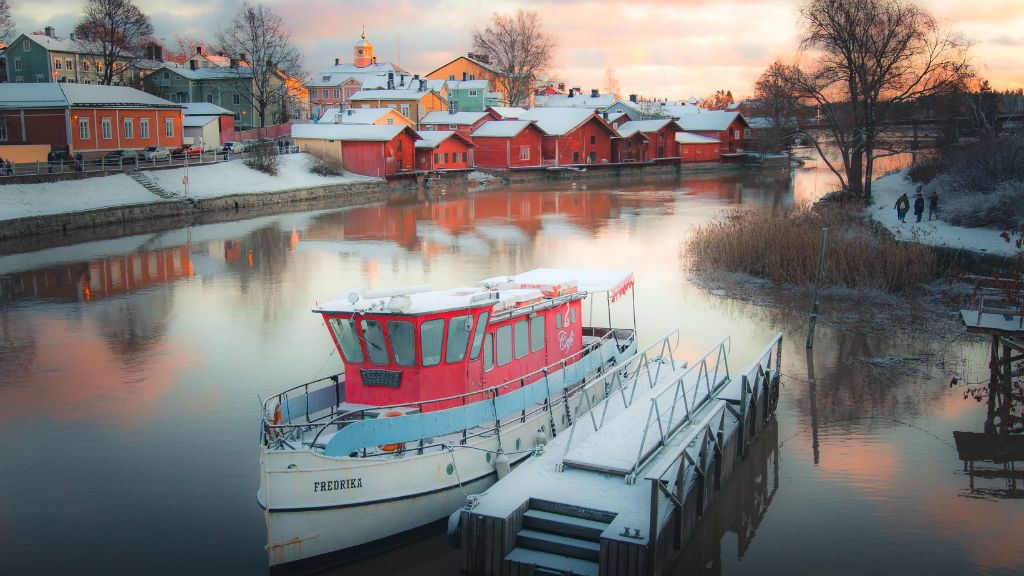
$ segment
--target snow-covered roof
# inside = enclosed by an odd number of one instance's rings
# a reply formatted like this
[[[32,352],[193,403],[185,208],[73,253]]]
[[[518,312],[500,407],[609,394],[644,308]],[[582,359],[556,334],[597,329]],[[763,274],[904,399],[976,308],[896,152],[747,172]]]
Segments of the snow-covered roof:
[[[349,108],[343,111],[338,108],[328,108],[320,118],[318,122],[322,124],[336,123],[349,124],[373,124],[391,112],[401,115],[399,111],[389,108]]]
[[[350,97],[351,101],[397,100],[403,100],[418,101],[427,95],[432,93],[432,90],[420,91],[408,89],[397,89],[389,90],[385,89],[383,90],[361,90],[357,92]]]
[[[183,127],[201,127],[213,122],[217,122],[217,118],[213,116],[186,116],[182,122]]]
[[[517,119],[526,112],[526,109],[520,107],[498,106],[493,106],[488,109],[498,114],[501,119]]]
[[[595,115],[593,109],[585,108],[546,108],[533,108],[520,115],[520,119],[534,121],[546,134],[554,136],[562,136],[572,131]]]
[[[445,81],[449,89],[472,89],[487,90],[490,85],[488,80],[449,80]]]
[[[469,145],[473,146],[472,142],[457,132],[444,130],[426,130],[416,132],[422,139],[416,142],[415,147],[422,149],[432,149],[448,138],[454,136]]]
[[[492,120],[484,123],[473,132],[471,137],[514,137],[533,122],[524,120]]]
[[[23,36],[50,51],[73,53],[95,55],[101,55],[101,50],[96,44],[77,39],[73,40],[69,38],[53,37],[44,34],[30,33]]]
[[[660,108],[662,112],[671,117],[677,119],[683,115],[688,114],[703,112],[703,109],[696,105],[688,104],[665,104],[663,103]]]
[[[214,80],[247,78],[251,78],[253,73],[251,68],[247,66],[242,66],[235,68],[215,66],[206,68],[200,67],[194,70],[187,66],[165,63],[153,73],[158,75],[161,70],[167,70],[190,80]]]
[[[572,96],[561,94],[538,96],[535,97],[536,106],[543,107],[577,108],[598,109],[603,109],[614,104],[616,100],[614,94],[600,94],[595,97],[586,95],[578,94]]]
[[[233,115],[233,112],[217,105],[207,102],[194,102],[190,103],[184,103],[185,111],[186,115],[191,116],[231,115]]]
[[[488,112],[460,112],[452,113],[444,111],[435,111],[429,113],[419,120],[421,124],[442,124],[465,125],[471,125],[488,116]]]
[[[609,113],[608,112],[607,121],[610,123],[614,122],[619,119],[628,115],[624,112],[613,112]]]
[[[402,73],[407,71],[391,63],[384,63],[370,64],[364,67],[358,67],[351,63],[339,64],[322,70],[313,75],[307,87],[337,86],[352,77],[361,84],[368,80],[374,79],[378,76],[386,76],[386,72]]]
[[[104,107],[156,107],[179,108],[183,106],[130,87],[80,84],[74,83],[39,83],[17,84],[5,83],[0,85],[0,108],[36,108],[81,106]]]
[[[376,125],[354,124],[292,124],[292,138],[319,139],[349,141],[389,141],[405,130],[413,131],[405,125]]]
[[[687,131],[722,131],[727,130],[729,126],[737,117],[741,117],[740,113],[733,111],[704,111],[697,113],[691,113],[683,114],[677,118],[678,123]]]
[[[617,130],[620,136],[627,138],[637,132],[647,133],[659,131],[667,125],[675,122],[670,118],[664,118],[662,119],[640,120],[627,122],[619,126]]]
[[[676,132],[676,142],[682,144],[705,144],[720,143],[720,140],[713,138],[689,132]]]

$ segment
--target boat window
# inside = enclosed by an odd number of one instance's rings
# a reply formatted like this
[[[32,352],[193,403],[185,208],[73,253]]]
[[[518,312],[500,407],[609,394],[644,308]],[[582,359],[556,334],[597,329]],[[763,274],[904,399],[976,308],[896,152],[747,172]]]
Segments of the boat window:
[[[504,366],[511,362],[512,358],[512,325],[505,325],[497,329],[497,362],[498,366]]]
[[[461,362],[465,357],[467,347],[471,331],[472,323],[472,314],[453,317],[449,322],[445,356],[446,363],[454,363]]]
[[[575,308],[570,309],[570,323],[572,324],[576,324],[577,322],[577,312]]]
[[[388,321],[386,324],[388,335],[395,361],[398,365],[405,366],[413,366],[415,362],[415,353],[414,330],[411,322],[405,321]]]
[[[384,365],[388,364],[388,355],[382,330],[379,322],[375,320],[361,320],[361,326],[364,339],[366,343],[367,352],[372,363],[380,365]]]
[[[531,351],[538,351],[544,348],[545,344],[545,335],[544,316],[538,315],[530,319],[530,326],[531,332],[530,336],[531,342]]]
[[[484,312],[479,316],[473,335],[473,342],[469,359],[474,360],[478,357],[489,317],[489,312]]]
[[[562,316],[561,312],[556,314],[556,318],[555,325],[556,329],[561,329],[562,327]]]
[[[420,331],[422,366],[431,366],[436,365],[440,362],[444,332],[444,320],[439,318],[421,323]]]
[[[483,360],[484,364],[484,370],[488,371],[492,370],[494,365],[493,350],[493,338],[492,334],[486,334],[483,348],[484,356]]]
[[[349,319],[337,318],[331,318],[329,321],[330,326],[336,338],[339,343],[346,362],[351,363],[362,363],[364,359],[358,337],[355,331],[354,321]]]
[[[525,357],[529,351],[529,329],[527,320],[516,321],[514,326],[515,346],[515,358],[518,359]]]

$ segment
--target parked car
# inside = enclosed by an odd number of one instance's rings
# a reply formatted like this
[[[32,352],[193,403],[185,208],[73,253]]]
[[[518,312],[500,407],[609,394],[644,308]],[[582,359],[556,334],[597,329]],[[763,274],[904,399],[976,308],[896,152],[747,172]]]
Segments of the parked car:
[[[172,150],[171,155],[178,158],[187,157],[199,157],[204,151],[201,146],[190,144],[184,144]]]
[[[222,146],[222,152],[227,153],[227,152],[234,153],[240,153],[245,151],[246,147],[243,143],[239,142],[225,142]]]
[[[116,150],[109,153],[103,157],[102,162],[105,165],[121,165],[123,164],[136,163],[140,158],[139,150],[127,149],[125,150]]]
[[[167,147],[157,146],[151,146],[144,149],[142,156],[147,160],[164,160],[168,159],[170,155],[170,151]]]
[[[246,150],[250,150],[260,144],[260,139],[247,139],[242,141],[242,145],[244,146]]]

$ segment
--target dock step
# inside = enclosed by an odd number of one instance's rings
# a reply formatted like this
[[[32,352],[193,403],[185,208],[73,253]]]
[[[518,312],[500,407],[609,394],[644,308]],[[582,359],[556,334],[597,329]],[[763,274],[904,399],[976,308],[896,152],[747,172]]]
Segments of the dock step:
[[[536,573],[547,574],[567,574],[583,576],[599,576],[599,566],[597,562],[564,556],[531,549],[515,548],[504,559],[520,565],[533,566]]]
[[[523,519],[523,526],[528,529],[595,541],[599,540],[601,534],[609,525],[609,523],[535,509],[530,509],[525,512]]]
[[[519,531],[517,535],[517,543],[519,547],[586,560],[595,561],[599,560],[600,546],[598,542],[556,534],[527,529]]]

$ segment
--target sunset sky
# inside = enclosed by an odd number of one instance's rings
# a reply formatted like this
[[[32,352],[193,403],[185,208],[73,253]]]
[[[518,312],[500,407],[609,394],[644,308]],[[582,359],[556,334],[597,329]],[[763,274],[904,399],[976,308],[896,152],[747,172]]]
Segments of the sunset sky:
[[[414,73],[426,73],[470,49],[472,27],[484,25],[492,11],[507,12],[522,8],[539,11],[547,29],[557,36],[559,43],[552,77],[587,89],[603,87],[606,68],[614,69],[623,94],[634,93],[655,97],[679,98],[707,95],[720,88],[730,89],[738,97],[748,95],[757,76],[776,56],[793,57],[797,46],[799,0],[638,0],[622,1],[564,0],[436,1],[384,0],[361,2],[345,0],[268,0],[283,17],[304,55],[307,73],[330,66],[336,57],[351,62],[351,49],[363,23],[380,61],[395,61]],[[974,43],[973,56],[979,71],[997,88],[1024,88],[1024,68],[1021,64],[1021,51],[1024,47],[1024,3],[1019,0],[921,0],[936,17],[962,33]],[[213,41],[217,27],[227,21],[240,4],[234,0],[137,0],[138,5],[152,17],[158,38],[173,47],[175,36],[182,33]],[[59,35],[64,37],[77,21],[81,0],[11,0],[18,31],[41,30],[46,24],[55,26]]]

